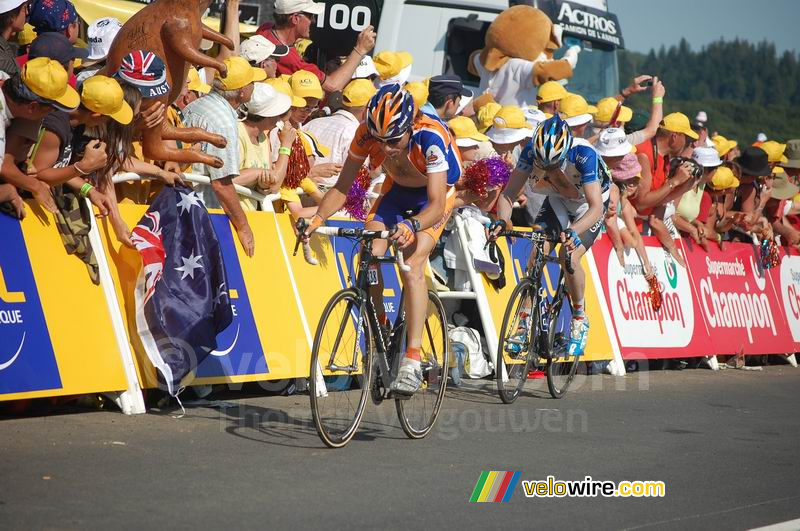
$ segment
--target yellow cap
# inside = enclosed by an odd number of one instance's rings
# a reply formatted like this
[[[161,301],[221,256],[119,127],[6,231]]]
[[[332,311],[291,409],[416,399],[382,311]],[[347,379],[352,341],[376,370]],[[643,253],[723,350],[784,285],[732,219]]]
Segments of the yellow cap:
[[[699,139],[699,135],[691,129],[690,123],[688,117],[684,114],[679,112],[675,112],[664,117],[659,127],[670,132],[681,133],[695,140]]]
[[[569,95],[563,85],[555,81],[547,81],[539,87],[536,98],[538,103],[545,103],[560,100]]]
[[[721,166],[716,169],[712,178],[711,184],[712,188],[719,191],[738,187],[740,183],[733,173],[731,169],[726,166]]]
[[[489,141],[489,137],[479,132],[473,120],[463,116],[458,116],[448,121],[448,124],[455,135],[457,140],[461,140],[465,139],[474,140],[478,142],[484,142]]]
[[[84,107],[93,112],[108,116],[123,125],[129,124],[133,118],[133,110],[125,100],[123,91],[119,83],[114,79],[100,75],[95,75],[85,80],[82,86],[81,101]]]
[[[566,117],[573,117],[586,114],[592,114],[597,111],[597,107],[590,106],[583,97],[577,94],[569,94],[561,100],[560,113]]]
[[[21,46],[24,46],[32,43],[35,38],[37,37],[37,33],[32,25],[28,23],[25,23],[23,30],[18,33],[16,42]]]
[[[785,174],[785,169],[779,166],[777,166],[772,169],[772,175],[776,175],[774,176]]]
[[[792,199],[793,202],[797,202],[800,203],[800,193],[797,193]]]
[[[303,56],[308,48],[313,42],[312,40],[304,38],[300,38],[294,43],[294,47],[301,56]]]
[[[532,129],[532,125],[527,121],[523,112],[518,106],[512,105],[507,105],[501,107],[495,115],[492,124],[494,127],[510,129]]]
[[[425,81],[410,82],[405,84],[404,89],[411,94],[417,109],[418,110],[427,102],[429,93],[428,88],[427,80]]]
[[[377,91],[373,83],[366,79],[356,79],[347,84],[342,93],[342,101],[345,106],[350,107],[361,107],[365,106]]]
[[[396,53],[400,61],[401,69],[406,68],[413,64],[413,56],[408,52],[400,51]]]
[[[292,74],[289,81],[292,88],[293,93],[302,98],[315,98],[321,100],[324,96],[324,92],[322,88],[318,77],[312,72],[304,70],[298,70]]]
[[[730,140],[721,135],[716,135],[712,137],[712,141],[720,156],[721,157],[725,156],[733,148],[737,147],[738,143],[734,140]]]
[[[788,162],[788,159],[783,155],[787,144],[782,144],[772,140],[770,140],[762,143],[759,147],[765,151],[768,155],[768,162]]]
[[[265,80],[267,76],[263,69],[252,67],[247,60],[241,57],[236,56],[225,59],[224,63],[227,68],[227,75],[223,79],[217,71],[216,78],[222,80],[223,90],[237,90],[245,87],[251,83]]]
[[[292,100],[291,107],[305,107],[306,103],[305,99],[294,95],[292,88],[287,81],[281,78],[266,79],[265,82],[274,88],[278,92],[288,95]]]
[[[501,105],[495,102],[489,102],[479,109],[476,115],[478,129],[481,133],[485,133],[493,124],[494,117],[502,107]]]
[[[38,97],[57,103],[64,108],[74,109],[80,105],[80,95],[68,83],[69,76],[66,70],[58,62],[46,57],[41,57],[28,61],[22,68],[20,76],[25,86]]]
[[[373,61],[378,72],[381,78],[385,80],[397,76],[406,65],[404,66],[404,60],[411,56],[408,53],[406,58],[399,53],[391,51],[383,51],[373,57]]]
[[[199,92],[203,94],[209,94],[211,90],[211,86],[201,81],[198,70],[194,68],[190,68],[188,72],[188,89],[194,91]]]
[[[610,122],[619,102],[615,97],[606,97],[597,102],[597,111],[595,115],[595,121],[605,123]],[[626,106],[621,106],[617,121],[620,123],[627,123],[632,119],[633,115],[632,109]]]

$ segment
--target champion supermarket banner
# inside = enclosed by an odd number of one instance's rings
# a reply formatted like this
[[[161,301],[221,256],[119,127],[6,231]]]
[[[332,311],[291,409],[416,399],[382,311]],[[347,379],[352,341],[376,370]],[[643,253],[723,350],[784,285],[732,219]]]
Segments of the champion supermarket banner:
[[[127,383],[103,289],[93,284],[82,261],[66,252],[56,228],[54,218],[38,206],[28,203],[28,216],[22,222],[5,215],[0,215],[0,400],[7,400],[127,390]]]
[[[645,249],[662,288],[663,300],[661,311],[654,313],[650,301],[648,284],[644,278],[642,266],[635,251],[629,251],[625,258],[625,265],[621,264],[609,239],[605,237],[596,241],[591,250],[600,278],[601,294],[613,321],[613,328],[622,356],[631,359],[703,356],[713,352],[701,311],[694,296],[690,279],[687,270],[679,266],[663,249],[655,238],[645,237]]]
[[[788,353],[794,351],[794,342],[786,320],[786,314],[777,295],[772,275],[760,268],[758,252],[754,246],[741,243],[727,243],[723,251],[715,244],[710,245],[708,253],[686,242],[686,257],[695,297],[699,304],[707,327],[714,354],[734,354],[743,349],[746,354]]]
[[[794,352],[800,333],[800,301],[796,294],[800,292],[800,260],[784,259],[781,267],[765,272],[760,268],[757,250],[751,245],[727,242],[724,251],[712,243],[708,252],[683,240],[679,242],[687,261],[687,268],[680,267],[663,249],[655,238],[644,237],[646,252],[662,288],[663,302],[660,312],[653,312],[649,298],[649,291],[638,256],[633,250],[628,252],[623,266],[619,261],[608,238],[600,239],[592,249],[600,277],[603,294],[614,324],[613,328],[624,358],[660,358],[734,354],[743,350],[745,354],[778,354]]]
[[[784,248],[782,252],[782,260],[779,268],[774,268],[769,271],[773,287],[777,292],[777,297],[780,302],[794,346],[793,352],[800,349],[800,255],[794,250],[787,254]]]

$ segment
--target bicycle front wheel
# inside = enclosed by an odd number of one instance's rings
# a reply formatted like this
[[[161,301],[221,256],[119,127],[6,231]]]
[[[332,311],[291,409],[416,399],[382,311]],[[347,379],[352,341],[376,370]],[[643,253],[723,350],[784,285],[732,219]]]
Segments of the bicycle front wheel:
[[[421,353],[421,362],[423,381],[421,388],[412,396],[406,399],[399,399],[395,401],[398,416],[403,430],[409,438],[418,439],[425,437],[432,429],[438,416],[445,393],[450,359],[450,347],[447,332],[447,322],[444,307],[437,295],[429,291],[429,301],[422,332]],[[400,356],[405,350],[405,337],[396,342],[395,355]],[[407,328],[401,333],[405,336]]]
[[[529,372],[538,363],[539,311],[539,289],[526,277],[513,290],[506,308],[499,338],[495,373],[499,395],[504,404],[512,404],[519,395],[528,377]]]
[[[312,351],[309,380],[309,389],[313,419],[317,432],[324,443],[331,448],[340,448],[347,444],[356,432],[365,411],[371,380],[371,368],[374,349],[367,317],[366,305],[355,290],[347,289],[335,294],[324,310],[316,332]]]

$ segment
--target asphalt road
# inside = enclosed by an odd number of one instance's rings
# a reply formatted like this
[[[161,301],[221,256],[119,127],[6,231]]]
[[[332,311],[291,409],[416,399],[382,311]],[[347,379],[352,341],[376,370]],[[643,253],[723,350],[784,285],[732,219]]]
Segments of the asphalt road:
[[[531,382],[530,392],[511,406],[502,406],[490,385],[450,391],[435,432],[423,441],[407,441],[398,425],[392,404],[369,408],[361,434],[344,450],[326,450],[313,430],[306,396],[231,399],[228,408],[193,407],[184,419],[176,420],[167,413],[128,417],[108,411],[0,421],[0,527],[5,529],[280,528],[295,526],[300,529],[435,528],[676,529],[745,529],[800,518],[800,468],[798,464],[800,370],[784,366],[758,372],[693,370],[639,373],[621,379],[595,375],[561,401],[549,399],[541,381]],[[667,485],[665,498],[526,498],[519,485],[508,504],[467,503],[482,470],[522,470],[521,479],[538,480],[553,474],[556,479],[661,480]]]

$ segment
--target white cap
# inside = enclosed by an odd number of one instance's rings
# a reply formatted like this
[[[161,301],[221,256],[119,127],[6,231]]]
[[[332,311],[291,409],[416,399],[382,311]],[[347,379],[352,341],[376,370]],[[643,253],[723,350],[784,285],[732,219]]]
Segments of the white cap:
[[[255,35],[243,41],[240,46],[240,55],[249,62],[259,64],[271,56],[282,57],[288,54],[289,50],[287,46],[274,44],[265,37],[261,35]]]
[[[702,166],[707,168],[721,166],[722,161],[716,148],[712,147],[702,146],[700,147],[696,147],[693,152],[692,157],[696,162]]]
[[[105,59],[116,36],[122,27],[121,23],[117,18],[111,17],[105,17],[97,20],[87,28],[88,56],[86,61],[100,61]]]
[[[498,144],[508,144],[515,143],[533,136],[533,130],[525,128],[509,128],[493,126],[485,133],[492,142]]]
[[[459,147],[467,148],[471,147],[475,147],[481,145],[480,141],[470,138],[463,138],[459,139],[456,139],[456,145]]]
[[[373,76],[380,76],[376,68],[373,60],[371,56],[367,55],[362,58],[353,75],[351,79],[367,79]]]
[[[768,138],[767,137],[764,133],[759,133],[757,136],[756,140],[759,142],[766,142]]]
[[[531,126],[535,129],[538,125],[540,123],[546,120],[547,118],[544,112],[534,107],[526,107],[522,109],[526,119]]]
[[[708,121],[708,119],[707,115],[705,111],[699,111],[695,117],[695,121],[698,122],[704,123]]]
[[[474,97],[474,95],[469,95],[471,96],[461,96],[459,105],[455,114],[457,115],[461,115],[461,114],[466,107],[473,101]]]
[[[602,156],[613,157],[624,156],[632,152],[633,145],[628,141],[624,130],[619,128],[608,128],[601,132],[597,141],[594,145],[598,153]]]
[[[324,11],[326,7],[322,4],[318,4],[311,0],[275,0],[275,13],[287,15],[302,12],[320,16]]]
[[[594,117],[590,114],[586,113],[566,118],[564,119],[570,127],[575,127],[583,125],[588,123],[592,121]]]
[[[258,81],[254,86],[253,94],[249,103],[245,104],[248,114],[264,117],[273,117],[280,116],[288,112],[291,107],[292,100],[288,95],[278,92],[270,85]]]
[[[17,8],[28,0],[0,0],[0,13],[4,13],[9,12]]]

